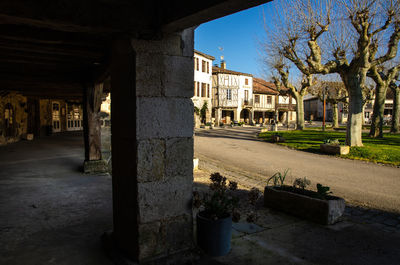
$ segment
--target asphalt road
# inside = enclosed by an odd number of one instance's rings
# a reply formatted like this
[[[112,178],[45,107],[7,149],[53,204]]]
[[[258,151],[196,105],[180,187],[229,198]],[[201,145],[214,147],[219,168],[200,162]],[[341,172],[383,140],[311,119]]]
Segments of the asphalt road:
[[[261,141],[256,136],[260,129],[256,127],[237,127],[224,129],[204,130],[196,130],[195,137],[195,155],[201,161],[215,165],[221,170],[240,171],[242,176],[250,176],[253,180],[257,179],[261,184],[276,172],[283,172],[286,168],[291,170],[285,183],[291,185],[296,177],[307,177],[311,182],[312,189],[319,183],[330,187],[334,195],[343,197],[349,203],[387,211],[400,213],[400,168],[353,160],[345,159],[293,150],[285,147]]]

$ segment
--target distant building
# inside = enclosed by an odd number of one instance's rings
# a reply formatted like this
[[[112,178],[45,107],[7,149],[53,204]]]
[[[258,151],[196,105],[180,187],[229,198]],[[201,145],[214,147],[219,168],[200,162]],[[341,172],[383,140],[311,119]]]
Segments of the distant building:
[[[269,124],[275,117],[276,99],[279,94],[274,84],[259,78],[253,78],[253,102],[254,120],[256,124]]]
[[[316,121],[323,121],[323,101],[317,96],[311,95],[309,94],[304,97],[304,108],[305,120]],[[348,118],[348,114],[346,105],[342,102],[338,102],[338,119],[339,123],[346,123]],[[325,121],[333,121],[333,112],[332,105],[326,101],[326,106]]]
[[[253,78],[251,74],[238,72],[226,69],[226,65],[225,61],[221,61],[221,67],[214,66],[212,69],[212,78],[213,116],[215,124],[231,124],[231,122],[243,122],[247,124],[253,124]]]
[[[200,110],[206,102],[207,106],[207,110],[205,120],[201,121],[199,115],[195,115],[195,127],[199,127],[201,122],[207,123],[207,122],[211,122],[212,102],[212,65],[214,57],[195,50],[194,53],[194,95],[192,98],[193,103],[196,108]]]
[[[289,93],[288,89],[284,87],[279,93],[280,94],[276,96],[276,105],[275,107],[277,114],[278,123],[284,124],[288,125],[296,122],[296,99]]]
[[[310,95],[306,95],[304,99],[304,104],[305,120],[317,120],[321,121],[323,118],[323,101],[317,96]],[[384,118],[385,122],[389,123],[391,120],[393,108],[393,96],[392,92],[388,89],[387,96],[385,101]],[[364,123],[369,124],[372,122],[374,100],[373,100],[364,106]],[[348,114],[346,105],[340,101],[338,104],[338,119],[340,123],[346,123],[348,118]],[[333,117],[333,112],[331,104],[328,102],[326,102],[326,110],[325,117],[326,121],[332,121]]]

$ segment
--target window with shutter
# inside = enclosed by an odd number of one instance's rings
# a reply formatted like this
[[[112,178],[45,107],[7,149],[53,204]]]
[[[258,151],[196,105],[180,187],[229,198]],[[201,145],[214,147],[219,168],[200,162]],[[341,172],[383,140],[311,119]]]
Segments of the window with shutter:
[[[206,86],[207,84],[206,83],[202,83],[202,97],[207,97],[207,93],[206,95],[207,92],[206,91],[207,87]]]

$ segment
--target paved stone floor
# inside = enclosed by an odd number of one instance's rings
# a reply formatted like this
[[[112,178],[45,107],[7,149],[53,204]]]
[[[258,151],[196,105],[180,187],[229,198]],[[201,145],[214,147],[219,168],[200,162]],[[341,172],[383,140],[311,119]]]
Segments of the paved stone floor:
[[[45,138],[30,142],[26,141],[0,148],[0,265],[33,265],[52,264],[71,265],[112,264],[101,249],[100,235],[112,228],[112,210],[111,179],[110,175],[85,175],[80,172],[83,160],[83,148],[82,137],[65,135]],[[231,252],[226,257],[212,258],[203,257],[197,264],[368,264],[399,264],[400,256],[400,237],[394,217],[389,214],[355,208],[349,210],[342,221],[332,226],[322,226],[258,206],[258,219],[255,224],[249,224],[243,221],[235,225]],[[195,189],[205,191],[207,187],[209,172],[205,169],[195,173]],[[245,197],[249,184],[239,185],[241,194]],[[245,203],[240,207],[245,213],[249,208]]]

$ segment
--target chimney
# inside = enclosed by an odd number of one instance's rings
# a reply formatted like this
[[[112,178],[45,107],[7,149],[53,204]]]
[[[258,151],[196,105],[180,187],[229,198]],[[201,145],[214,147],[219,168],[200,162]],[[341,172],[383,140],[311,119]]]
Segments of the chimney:
[[[225,60],[222,60],[221,63],[221,67],[222,69],[226,69],[226,64]]]

